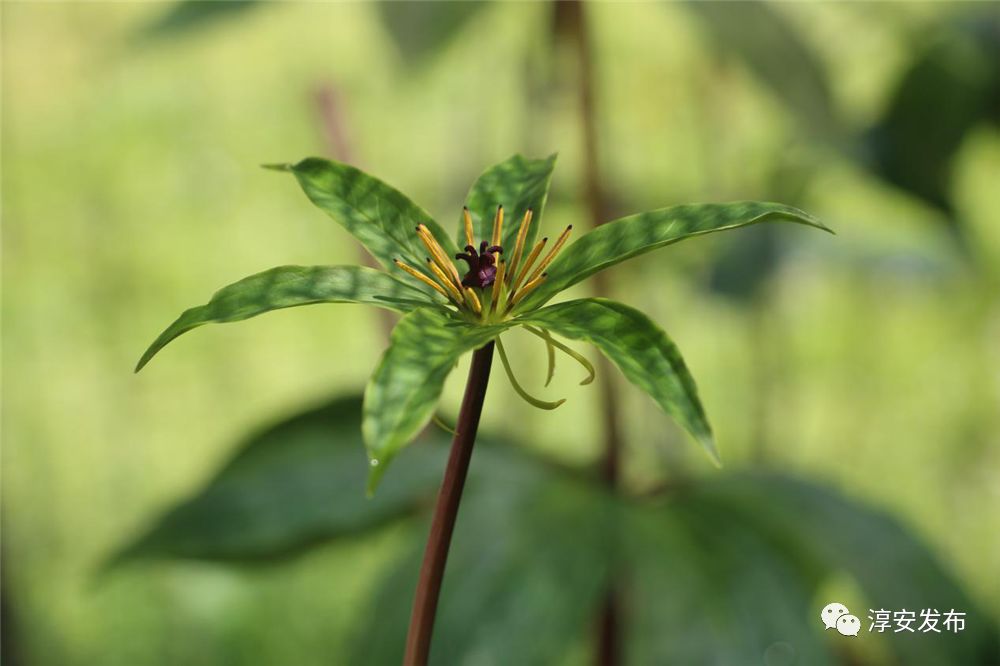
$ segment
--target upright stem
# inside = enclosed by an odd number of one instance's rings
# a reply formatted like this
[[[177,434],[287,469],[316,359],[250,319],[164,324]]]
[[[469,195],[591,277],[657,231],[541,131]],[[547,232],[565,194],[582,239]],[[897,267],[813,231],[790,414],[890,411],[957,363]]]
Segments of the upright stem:
[[[450,453],[437,501],[418,581],[407,639],[403,666],[426,666],[428,659],[437,605],[451,539],[484,402],[493,357],[494,343],[490,343],[474,352]]]

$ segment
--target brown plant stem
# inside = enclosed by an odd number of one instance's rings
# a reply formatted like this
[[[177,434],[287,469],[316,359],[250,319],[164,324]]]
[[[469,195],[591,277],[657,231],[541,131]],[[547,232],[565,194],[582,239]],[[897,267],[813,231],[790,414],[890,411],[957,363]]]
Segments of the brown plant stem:
[[[598,132],[595,112],[593,57],[584,4],[581,0],[556,1],[556,29],[567,37],[573,46],[577,70],[577,99],[582,133],[584,190],[591,226],[595,228],[607,220],[609,209],[600,174]],[[617,398],[611,365],[603,355],[599,362],[599,372],[605,378],[600,382],[603,423],[603,448],[601,464],[601,475],[607,486],[614,491],[618,487],[622,440]],[[620,602],[615,573],[613,569],[597,619],[596,663],[600,666],[614,666],[620,660]],[[606,272],[594,275],[595,295],[606,296],[610,291]]]
[[[448,553],[487,389],[495,342],[491,342],[474,352],[450,453],[437,501],[418,581],[406,644],[403,666],[425,666],[428,660],[437,605]]]

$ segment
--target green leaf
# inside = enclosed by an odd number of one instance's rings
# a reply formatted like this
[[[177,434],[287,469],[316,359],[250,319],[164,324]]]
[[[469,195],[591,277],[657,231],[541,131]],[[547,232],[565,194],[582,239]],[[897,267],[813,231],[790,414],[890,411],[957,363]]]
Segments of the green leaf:
[[[225,0],[215,1],[193,0],[182,0],[171,4],[154,21],[143,27],[137,36],[141,38],[154,38],[177,37],[202,28],[244,15],[248,11],[264,4],[256,0]]]
[[[468,22],[490,3],[478,1],[471,2],[377,2],[378,15],[383,26],[392,37],[406,66],[419,66],[426,63],[431,57],[445,49]]]
[[[819,138],[834,140],[842,136],[843,130],[836,115],[825,68],[814,49],[801,37],[802,32],[788,21],[774,5],[762,2],[708,2],[690,1],[683,5],[698,17],[709,33],[710,43],[705,47],[711,52],[721,51],[737,56],[756,77],[769,87],[773,93],[796,117],[802,130]]]
[[[518,318],[517,323],[533,324],[568,338],[588,341],[595,345],[620,369],[627,379],[647,393],[700,443],[715,462],[720,462],[708,422],[699,398],[695,383],[676,346],[664,332],[642,312],[618,302],[606,299],[581,299],[554,305]]]
[[[676,206],[637,214],[604,224],[583,236],[565,248],[547,270],[548,278],[514,309],[523,312],[540,306],[556,294],[599,271],[640,254],[696,236],[771,221],[784,221],[798,223],[830,231],[827,227],[804,212],[782,204],[755,202],[735,202],[723,204],[696,204]]]
[[[568,649],[587,638],[604,590],[611,559],[617,506],[598,483],[589,483],[527,457],[508,442],[478,442],[451,545],[439,604],[430,664],[549,664],[582,663],[565,659]],[[362,621],[346,664],[398,664],[402,661],[413,589],[416,583],[427,532],[426,522],[421,521],[414,530],[410,550],[379,584],[369,607],[358,614],[365,618],[378,618],[378,622]]]
[[[472,214],[476,241],[491,240],[494,218],[498,205],[503,205],[505,214],[501,244],[507,254],[512,253],[521,221],[527,209],[533,209],[533,215],[525,245],[525,253],[531,248],[540,224],[557,155],[553,154],[544,159],[528,159],[520,155],[516,155],[487,169],[474,183],[466,199],[466,205]],[[460,217],[456,238],[459,246],[464,247],[466,243],[463,221]]]
[[[995,92],[1000,86],[1000,37],[1000,24],[993,9],[992,18],[970,15],[956,27],[946,23],[925,35],[888,98],[888,104],[879,122],[865,134],[865,154],[871,157],[871,169],[881,178],[946,213],[945,221],[958,240],[967,243],[973,242],[957,218],[953,187],[953,174],[968,136],[999,109]]]
[[[213,560],[268,560],[294,555],[332,538],[356,535],[376,528],[425,506],[439,485],[447,438],[431,431],[422,445],[405,453],[406,464],[390,476],[392,481],[377,498],[367,499],[364,492],[366,469],[360,430],[362,397],[350,395],[288,418],[248,438],[219,472],[191,497],[169,509],[120,550],[110,563],[152,558],[187,558]]]
[[[804,567],[830,575],[845,572],[853,578],[864,593],[869,606],[851,611],[864,620],[870,609],[907,610],[936,609],[943,613],[952,609],[967,613],[967,628],[960,633],[936,634],[932,633],[888,632],[884,634],[897,658],[896,664],[1000,664],[1000,637],[995,621],[973,602],[926,545],[910,533],[897,519],[882,511],[851,500],[826,488],[790,477],[773,474],[742,474],[716,478],[692,487],[680,503],[695,503],[704,510],[746,527],[771,541],[779,552],[794,555]],[[817,600],[814,611],[833,600]]]
[[[456,320],[437,310],[421,308],[403,317],[392,332],[390,344],[369,382],[365,392],[363,424],[363,433],[370,459],[369,492],[373,492],[382,474],[392,459],[430,420],[446,379],[461,354],[485,345],[512,323],[489,326],[474,325]]]
[[[749,663],[824,666],[840,663],[827,645],[812,606],[819,578],[792,553],[782,549],[763,534],[717,507],[694,501],[682,489],[665,504],[637,506],[627,515],[629,521],[622,533],[628,575],[622,582],[629,586],[622,594],[628,601],[627,613],[631,628],[627,664],[741,664]],[[777,659],[788,650],[796,656],[796,662]]]
[[[186,310],[148,347],[134,370],[140,371],[155,354],[175,338],[193,329],[208,323],[226,323],[244,320],[274,310],[318,303],[363,303],[401,312],[424,306],[437,307],[425,294],[378,270],[355,266],[281,266],[253,275],[225,287],[215,293],[207,304]]]
[[[403,275],[393,263],[393,258],[400,258],[416,269],[430,275],[424,268],[428,252],[416,233],[416,225],[421,224],[427,226],[450,259],[458,252],[447,233],[433,220],[429,214],[399,191],[380,180],[352,166],[321,158],[308,158],[294,165],[277,166],[292,172],[306,194],[313,203],[346,229],[391,273]],[[434,292],[431,288],[405,275],[407,283],[429,293]]]

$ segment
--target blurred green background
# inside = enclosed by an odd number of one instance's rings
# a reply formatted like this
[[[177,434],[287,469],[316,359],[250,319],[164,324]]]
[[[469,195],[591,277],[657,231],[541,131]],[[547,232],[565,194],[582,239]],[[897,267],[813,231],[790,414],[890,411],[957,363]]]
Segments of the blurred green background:
[[[368,605],[383,567],[405,538],[393,528],[274,564],[156,562],[96,575],[103,561],[165,509],[198,489],[250,431],[333,395],[360,391],[384,346],[379,314],[352,306],[302,308],[186,336],[136,377],[130,371],[144,346],[182,309],[205,301],[215,288],[274,265],[357,263],[355,241],[310,204],[290,179],[256,165],[335,153],[403,190],[450,227],[477,173],[513,153],[560,155],[546,216],[548,229],[587,221],[573,51],[553,38],[551,5],[496,3],[427,23],[375,4],[259,3],[190,23],[168,3],[3,3],[2,11],[3,415],[3,656],[15,664],[330,664],[362,626],[379,622]],[[1000,271],[1000,90],[995,77],[997,4],[766,4],[814,59],[820,76],[784,42],[750,39],[725,5],[610,3],[589,5],[601,178],[616,216],[682,202],[764,198],[801,206],[838,231],[835,238],[798,229],[753,228],[685,243],[644,257],[611,274],[613,296],[647,311],[677,341],[696,377],[727,468],[717,472],[641,392],[618,381],[627,441],[625,476],[632,490],[763,466],[816,481],[897,516],[956,577],[990,623],[1000,612]],[[599,391],[578,385],[576,368],[564,368],[545,395],[570,398],[557,412],[535,412],[522,403],[499,374],[490,388],[483,427],[565,462],[588,464],[600,455]],[[544,376],[544,352],[526,336],[511,335],[516,367],[536,389]],[[456,412],[465,367],[459,367],[445,391],[444,413]],[[399,605],[410,606],[410,584],[400,586]]]

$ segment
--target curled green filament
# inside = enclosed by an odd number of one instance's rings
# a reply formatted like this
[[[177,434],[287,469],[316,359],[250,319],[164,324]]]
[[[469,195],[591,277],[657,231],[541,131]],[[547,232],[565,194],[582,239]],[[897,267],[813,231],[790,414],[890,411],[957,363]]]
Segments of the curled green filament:
[[[586,385],[592,383],[596,376],[596,371],[593,365],[584,356],[553,338],[546,330],[524,325],[524,329],[541,338],[545,341],[549,349],[550,359],[550,380],[551,374],[554,370],[554,360],[552,352],[552,347],[558,349],[575,360],[588,372],[588,376],[581,381],[579,385]]]
[[[439,416],[436,414],[432,416],[432,422],[444,431],[452,435],[458,435],[456,429],[450,426]]]
[[[534,397],[527,393],[515,378],[503,345],[499,337],[496,340],[496,348],[499,353],[502,364],[510,382],[515,391],[520,397],[533,406],[541,409],[552,410],[558,407],[565,402],[565,398],[554,402],[544,401]]]

